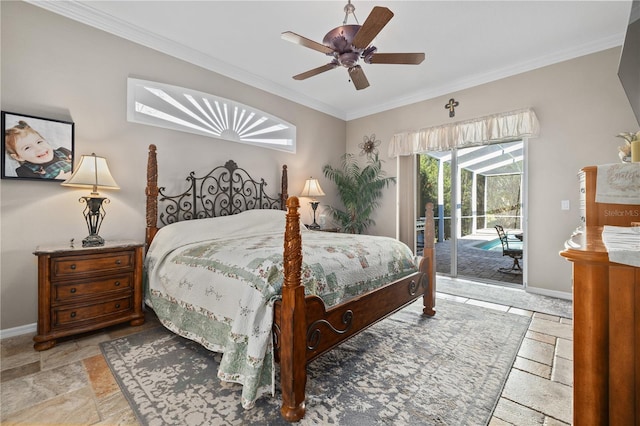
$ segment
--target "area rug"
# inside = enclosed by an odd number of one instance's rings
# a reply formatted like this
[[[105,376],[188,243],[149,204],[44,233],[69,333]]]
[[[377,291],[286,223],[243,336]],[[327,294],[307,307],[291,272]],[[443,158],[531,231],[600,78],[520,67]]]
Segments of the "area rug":
[[[437,291],[443,293],[490,302],[499,304],[562,317],[567,318],[572,318],[572,301],[527,292],[522,289],[517,289],[504,286],[486,284],[459,279],[438,276],[437,283]]]
[[[405,425],[482,425],[488,423],[530,321],[529,318],[445,300],[438,300],[437,315],[431,318],[422,316],[419,301],[377,324],[312,362],[308,368],[306,415],[299,425],[371,425],[382,424]],[[245,410],[240,406],[240,385],[220,382],[215,376],[221,355],[206,350],[198,344],[177,336],[162,327],[158,327],[101,344],[102,351],[118,383],[142,425],[281,425],[288,424],[280,416],[280,389],[276,388],[276,396],[259,398],[254,409]]]

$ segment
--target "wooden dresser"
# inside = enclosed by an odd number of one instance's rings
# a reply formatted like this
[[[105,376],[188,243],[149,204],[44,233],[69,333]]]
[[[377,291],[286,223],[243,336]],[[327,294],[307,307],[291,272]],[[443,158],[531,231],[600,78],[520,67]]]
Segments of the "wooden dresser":
[[[640,205],[595,203],[595,193],[597,166],[583,168],[580,174],[582,205],[582,225],[565,244],[565,249],[559,254],[573,263],[573,341],[574,371],[573,394],[573,424],[577,426],[586,425],[640,425],[640,268],[610,261],[607,250],[602,240],[603,225],[631,226],[631,222],[639,221]]]
[[[573,333],[574,341],[573,424],[577,426],[584,425],[640,425],[640,268],[611,262],[601,237],[602,227],[585,227],[583,233],[575,234],[566,244],[566,249],[560,254],[573,263]]]
[[[55,345],[58,338],[77,334],[128,321],[133,325],[144,324],[144,316],[142,298],[142,285],[143,243],[124,241],[113,241],[99,247],[66,246],[52,247],[38,247],[34,253],[38,258],[38,319],[37,334],[34,338],[34,348],[39,351],[49,349]]]
[[[630,226],[631,221],[640,221],[640,205],[622,204],[600,203],[596,202],[596,192],[597,166],[590,166],[582,168],[578,175],[580,186],[580,199],[581,225],[586,226],[602,226],[606,225],[619,226]]]

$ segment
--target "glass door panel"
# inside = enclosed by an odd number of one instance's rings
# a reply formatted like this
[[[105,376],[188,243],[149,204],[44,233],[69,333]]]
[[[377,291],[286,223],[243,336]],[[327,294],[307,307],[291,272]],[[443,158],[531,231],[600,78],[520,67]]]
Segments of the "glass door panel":
[[[522,272],[517,270],[505,272],[500,270],[511,266],[512,258],[502,256],[502,247],[494,225],[502,225],[510,235],[522,237],[522,198],[524,150],[522,141],[465,148],[447,152],[431,152],[418,156],[418,205],[423,207],[426,202],[432,202],[434,206],[436,245],[436,272],[456,277],[505,282],[511,284],[522,285]],[[424,212],[417,211],[417,218],[424,216]]]

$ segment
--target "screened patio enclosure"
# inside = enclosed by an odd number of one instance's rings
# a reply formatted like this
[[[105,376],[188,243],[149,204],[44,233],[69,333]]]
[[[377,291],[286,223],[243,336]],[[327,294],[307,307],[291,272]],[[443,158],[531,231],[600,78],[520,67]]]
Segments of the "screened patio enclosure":
[[[423,214],[422,209],[427,202],[433,202],[437,229],[436,234],[438,241],[443,241],[451,236],[449,222],[454,216],[456,221],[456,236],[459,238],[476,233],[480,229],[493,228],[497,223],[509,229],[520,229],[522,221],[522,186],[524,149],[522,140],[460,149],[456,150],[457,174],[451,175],[453,155],[451,151],[423,153],[419,157],[418,203],[418,227],[421,223]],[[451,194],[457,194],[457,199],[455,204],[456,214],[452,214]],[[454,184],[457,191],[452,191]]]
[[[498,271],[510,261],[502,257],[501,246],[497,241],[497,233],[494,226],[501,225],[512,233],[522,236],[522,216],[524,145],[521,140],[459,149],[447,152],[429,152],[418,156],[417,206],[424,206],[428,201],[434,204],[437,267],[437,272],[505,282],[522,285],[522,274],[505,274]],[[423,242],[423,223],[421,215],[417,211],[416,241],[419,250]]]

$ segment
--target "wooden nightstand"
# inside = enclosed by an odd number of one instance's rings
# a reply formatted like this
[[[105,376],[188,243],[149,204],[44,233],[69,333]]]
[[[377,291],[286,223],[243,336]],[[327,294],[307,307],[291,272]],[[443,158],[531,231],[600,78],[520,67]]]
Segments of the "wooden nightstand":
[[[38,258],[38,319],[37,334],[34,338],[34,349],[41,351],[55,346],[57,338],[78,334],[129,321],[132,326],[144,324],[142,277],[144,243],[128,241],[106,242],[104,246],[83,248],[80,243],[75,246],[38,247],[34,253]]]

